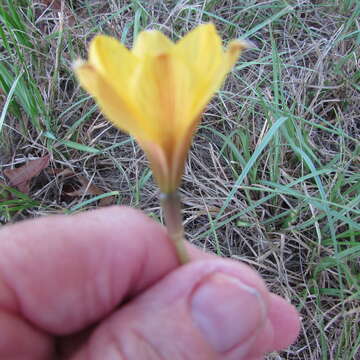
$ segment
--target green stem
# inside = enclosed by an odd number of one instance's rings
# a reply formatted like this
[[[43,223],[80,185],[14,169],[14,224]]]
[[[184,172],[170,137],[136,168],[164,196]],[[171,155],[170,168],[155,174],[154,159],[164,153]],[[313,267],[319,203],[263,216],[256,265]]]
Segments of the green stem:
[[[168,231],[168,235],[173,242],[176,252],[180,264],[184,264],[190,261],[189,255],[185,246],[184,233],[183,222],[182,224],[181,208],[180,197],[177,191],[170,193],[162,193],[160,197],[162,207],[165,219],[166,226]]]

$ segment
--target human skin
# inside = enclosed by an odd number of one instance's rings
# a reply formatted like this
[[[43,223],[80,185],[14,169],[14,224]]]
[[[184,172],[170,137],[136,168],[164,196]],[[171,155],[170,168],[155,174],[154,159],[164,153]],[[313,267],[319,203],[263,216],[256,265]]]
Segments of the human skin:
[[[192,261],[184,266],[178,267],[176,256],[163,227],[138,211],[127,207],[112,207],[71,216],[48,216],[1,227],[0,235],[0,359],[23,360],[61,359],[74,360],[137,360],[141,359],[208,360],[254,360],[263,359],[264,353],[285,348],[295,340],[299,331],[299,318],[295,308],[281,298],[269,292],[259,275],[247,265],[205,253],[188,244]]]

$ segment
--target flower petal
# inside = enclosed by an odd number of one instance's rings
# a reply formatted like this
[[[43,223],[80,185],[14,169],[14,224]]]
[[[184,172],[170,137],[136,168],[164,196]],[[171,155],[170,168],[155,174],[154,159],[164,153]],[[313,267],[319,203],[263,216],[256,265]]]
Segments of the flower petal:
[[[177,55],[182,57],[186,61],[192,64],[192,65],[196,71],[204,75],[218,67],[221,62],[223,56],[222,43],[220,38],[216,31],[215,26],[211,23],[200,25],[190,32],[177,42],[175,51]]]
[[[222,43],[214,25],[210,23],[199,26],[185,36],[176,44],[174,52],[180,57],[184,59],[192,69],[192,74],[194,87],[192,90],[193,97],[190,105],[192,117],[197,118],[211,98],[221,85],[227,70],[224,69],[224,53],[222,47]]]
[[[86,63],[81,63],[75,64],[74,69],[81,86],[95,98],[101,110],[110,121],[117,127],[129,133],[138,138],[147,138],[148,125],[146,122],[142,122],[130,104],[126,103],[117,93],[102,75],[96,70],[92,64]]]
[[[170,168],[166,154],[163,149],[159,144],[152,142],[143,141],[139,141],[139,145],[141,146],[147,157],[150,163],[153,175],[161,190],[161,191],[166,192],[172,190],[170,179],[171,178],[170,173]]]
[[[170,39],[160,32],[156,30],[145,30],[140,33],[137,37],[134,45],[132,49],[132,53],[138,57],[141,58],[148,56],[157,56],[161,54],[167,54],[173,48],[174,44]]]
[[[138,59],[122,44],[117,40],[115,38],[103,35],[98,35],[91,41],[89,51],[89,64],[91,64],[116,91],[126,97],[128,90],[128,84],[138,64]]]
[[[176,44],[174,52],[185,60],[192,69],[192,75],[194,87],[192,90],[191,114],[192,118],[197,118],[214,94],[220,87],[224,80],[226,75],[231,69],[244,46],[245,42],[236,41],[231,43],[229,49],[226,53],[223,51],[221,39],[217,33],[214,25],[211,23],[199,26],[185,36]]]
[[[191,99],[190,71],[182,61],[169,54],[163,54],[157,56],[144,58],[138,70],[134,76],[131,83],[131,96],[136,99],[138,107],[153,129],[155,141],[168,148],[171,152],[177,137],[182,133],[191,119],[189,116],[189,103]]]
[[[229,43],[226,53],[225,54],[225,55],[227,63],[227,67],[228,67],[227,71],[231,71],[242,51],[243,51],[251,47],[251,43],[248,42],[243,40],[234,40]]]

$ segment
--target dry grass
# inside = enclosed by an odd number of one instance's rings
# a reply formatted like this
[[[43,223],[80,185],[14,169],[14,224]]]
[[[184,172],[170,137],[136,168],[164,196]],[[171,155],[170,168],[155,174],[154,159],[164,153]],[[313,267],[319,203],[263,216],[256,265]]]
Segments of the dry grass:
[[[189,240],[211,251],[246,262],[260,272],[272,290],[295,303],[303,317],[303,332],[296,344],[282,354],[271,354],[267,359],[357,359],[360,355],[359,217],[360,181],[359,169],[360,91],[359,45],[360,41],[360,3],[356,0],[308,1],[258,0],[131,1],[69,0],[62,10],[59,1],[0,0],[1,37],[0,100],[4,105],[0,123],[0,168],[4,169],[20,165],[26,160],[51,153],[51,167],[58,169],[70,168],[107,192],[116,191],[115,202],[142,208],[152,216],[161,219],[157,192],[143,154],[132,140],[109,125],[94,106],[94,102],[77,86],[70,64],[77,56],[86,56],[86,44],[95,33],[102,32],[117,36],[130,45],[134,36],[143,28],[157,28],[176,39],[200,22],[214,21],[224,38],[247,37],[258,46],[244,55],[222,90],[206,110],[187,165],[182,189],[186,230]],[[28,199],[15,194],[16,204],[0,199],[0,218],[3,223],[51,213],[69,213],[98,206],[97,196],[67,196],[68,189],[77,185],[74,179],[63,179],[47,173],[35,179]]]

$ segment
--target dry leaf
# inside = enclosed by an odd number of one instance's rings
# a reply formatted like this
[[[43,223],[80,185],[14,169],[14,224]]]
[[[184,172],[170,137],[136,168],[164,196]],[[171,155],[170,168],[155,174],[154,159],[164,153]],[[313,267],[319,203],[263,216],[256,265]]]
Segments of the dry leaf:
[[[76,176],[76,174],[69,168],[64,169],[60,168],[50,168],[49,170],[48,168],[46,172],[50,175],[53,175],[57,177],[63,177]]]
[[[93,196],[101,195],[105,193],[105,191],[93,184],[85,177],[81,175],[77,175],[74,171],[69,168],[52,168],[47,170],[48,175],[54,175],[58,178],[60,178],[65,181],[72,183],[66,186],[74,189],[74,185],[73,182],[78,182],[81,184],[80,187],[73,191],[64,191],[63,193],[70,197],[80,197],[88,195],[95,195]],[[98,206],[102,207],[106,206],[111,205],[115,202],[115,196],[109,196],[104,198],[100,199]]]
[[[67,195],[72,197],[88,195],[99,195],[104,194],[104,191],[100,189],[100,188],[93,184],[87,179],[83,176],[77,174],[77,178],[80,183],[81,183],[81,187],[78,189],[72,192],[68,192],[66,193]]]
[[[50,157],[51,156],[47,155],[38,159],[28,161],[27,163],[18,168],[12,169],[8,169],[4,170],[4,174],[9,180],[9,185],[16,188],[23,193],[28,194],[30,190],[30,183],[33,178],[39,175],[42,170],[46,168],[49,164]]]
[[[83,176],[79,175],[76,175],[73,173],[81,184],[80,188],[72,192],[67,192],[66,194],[71,197],[81,196],[88,195],[93,195],[95,196],[104,194],[105,192],[94,184],[90,183],[90,181]],[[112,205],[114,202],[115,198],[114,196],[110,196],[101,199],[98,204],[100,207]],[[69,175],[69,172],[66,172],[67,168],[58,175]]]

